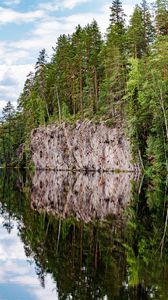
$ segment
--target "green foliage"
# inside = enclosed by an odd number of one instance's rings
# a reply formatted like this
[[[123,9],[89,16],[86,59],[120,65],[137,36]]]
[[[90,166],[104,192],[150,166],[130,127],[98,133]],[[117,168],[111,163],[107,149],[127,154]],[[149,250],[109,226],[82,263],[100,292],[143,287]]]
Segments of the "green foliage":
[[[144,56],[149,55],[150,51],[150,46],[153,42],[154,40],[155,30],[151,17],[147,2],[144,0],[141,5],[142,6],[136,5],[133,13],[131,17],[130,22],[127,33],[128,43],[131,57],[132,56],[135,58],[140,58]]]

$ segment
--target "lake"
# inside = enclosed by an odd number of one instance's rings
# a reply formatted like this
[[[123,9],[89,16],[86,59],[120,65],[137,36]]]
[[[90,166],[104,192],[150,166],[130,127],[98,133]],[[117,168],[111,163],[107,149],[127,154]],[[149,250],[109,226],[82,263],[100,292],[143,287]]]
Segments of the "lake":
[[[33,174],[8,170],[1,170],[0,179],[0,300],[39,300],[94,299],[111,300],[168,299],[168,233],[167,229],[168,215],[168,199],[167,180],[158,176],[150,178],[140,178],[130,173],[79,173],[44,171]]]

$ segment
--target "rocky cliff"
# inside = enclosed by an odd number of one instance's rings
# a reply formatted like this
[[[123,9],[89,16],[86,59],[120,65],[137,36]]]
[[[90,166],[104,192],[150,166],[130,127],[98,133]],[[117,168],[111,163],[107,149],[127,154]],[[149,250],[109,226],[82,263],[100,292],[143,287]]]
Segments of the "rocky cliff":
[[[132,159],[130,148],[130,144],[123,131],[119,128],[110,128],[102,124],[96,125],[89,121],[79,122],[74,126],[64,123],[58,126],[54,125],[51,125],[47,127],[41,127],[32,131],[31,144],[32,158],[35,165],[36,169],[73,170],[95,170],[111,171],[115,170],[130,171],[134,171],[138,168],[137,165],[131,163]]]

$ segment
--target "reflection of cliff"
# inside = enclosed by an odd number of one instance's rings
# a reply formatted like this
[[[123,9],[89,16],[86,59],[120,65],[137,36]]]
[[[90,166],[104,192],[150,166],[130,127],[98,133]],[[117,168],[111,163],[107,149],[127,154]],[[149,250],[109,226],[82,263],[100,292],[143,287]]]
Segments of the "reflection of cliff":
[[[102,175],[98,173],[90,173],[86,175],[81,173],[74,173],[76,174],[65,172],[44,171],[36,173],[33,179],[33,184],[31,198],[32,208],[39,211],[47,211],[47,212],[64,218],[68,216],[73,216],[77,219],[87,222],[94,218],[102,219],[111,214],[119,215],[127,205],[131,194],[131,184],[130,180],[133,174],[127,173],[120,174],[108,173],[103,173]]]

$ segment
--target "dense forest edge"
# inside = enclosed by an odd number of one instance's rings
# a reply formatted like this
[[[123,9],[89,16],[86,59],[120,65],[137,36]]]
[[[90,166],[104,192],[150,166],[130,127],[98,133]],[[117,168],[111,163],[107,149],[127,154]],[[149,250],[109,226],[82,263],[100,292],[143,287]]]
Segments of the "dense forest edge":
[[[158,0],[151,6],[144,0],[140,5],[136,5],[129,21],[125,14],[120,0],[114,0],[110,8],[109,26],[105,36],[102,35],[95,20],[83,28],[79,24],[72,35],[61,35],[58,39],[56,45],[53,49],[53,54],[49,62],[45,49],[41,50],[35,66],[35,72],[28,75],[22,92],[18,100],[18,105],[16,110],[9,101],[2,111],[0,127],[0,160],[1,166],[20,167],[31,167],[30,140],[31,132],[34,128],[54,123],[68,122],[74,123],[78,120],[88,119],[98,123],[103,122],[110,127],[120,126],[126,133],[131,142],[133,155],[138,153],[143,168],[149,173],[166,173],[168,169],[168,77],[167,73],[168,57],[167,53],[168,47],[168,0]]]

